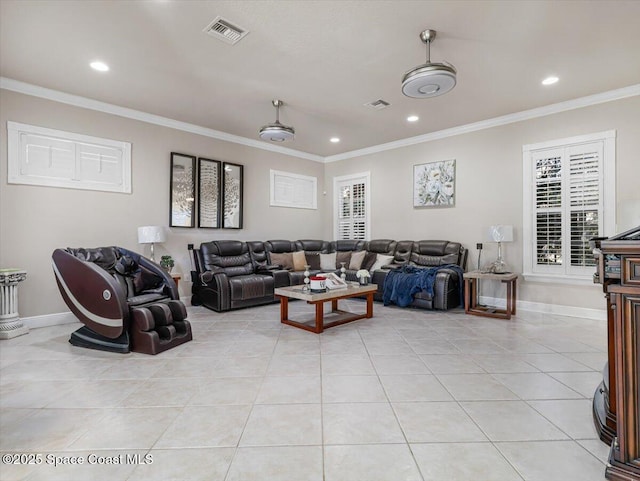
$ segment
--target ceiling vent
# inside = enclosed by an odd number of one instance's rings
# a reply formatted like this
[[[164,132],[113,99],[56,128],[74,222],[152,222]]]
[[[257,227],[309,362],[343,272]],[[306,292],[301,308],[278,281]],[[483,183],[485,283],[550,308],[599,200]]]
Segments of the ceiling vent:
[[[215,20],[206,27],[203,31],[211,36],[219,39],[229,44],[235,44],[250,32],[238,26],[219,16]]]
[[[364,104],[367,107],[372,108],[376,110],[380,110],[390,106],[390,103],[380,99]]]

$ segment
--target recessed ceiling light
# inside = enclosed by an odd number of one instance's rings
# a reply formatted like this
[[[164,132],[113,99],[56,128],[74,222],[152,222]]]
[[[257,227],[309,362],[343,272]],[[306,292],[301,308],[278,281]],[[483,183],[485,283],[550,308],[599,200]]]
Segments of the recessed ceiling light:
[[[551,85],[557,83],[559,80],[559,78],[555,76],[550,76],[546,78],[542,81],[542,82],[543,85],[548,86],[546,85]]]
[[[103,62],[99,61],[95,61],[90,63],[91,68],[98,71],[103,72],[109,71],[109,66]]]
[[[336,137],[332,137],[329,142],[336,143],[340,142],[340,138]]]
[[[415,122],[419,120],[419,117],[415,115],[410,115],[412,116],[408,116],[407,119],[408,122]]]

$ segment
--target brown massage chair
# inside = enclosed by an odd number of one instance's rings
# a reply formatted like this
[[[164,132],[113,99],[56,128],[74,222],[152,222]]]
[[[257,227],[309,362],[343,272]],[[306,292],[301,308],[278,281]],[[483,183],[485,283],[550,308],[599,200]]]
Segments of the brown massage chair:
[[[134,252],[118,247],[56,249],[52,256],[54,273],[62,296],[72,312],[85,326],[72,333],[69,342],[75,346],[121,353],[127,353],[131,351],[154,355],[191,340],[192,333],[185,306],[179,299],[177,288],[171,277],[158,265]]]

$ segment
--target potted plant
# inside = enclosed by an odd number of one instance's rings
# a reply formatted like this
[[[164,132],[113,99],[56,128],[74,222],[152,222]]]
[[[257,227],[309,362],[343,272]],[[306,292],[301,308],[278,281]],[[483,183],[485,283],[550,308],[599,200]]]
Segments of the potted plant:
[[[361,269],[356,272],[356,276],[358,279],[360,285],[368,285],[369,281],[370,273],[365,269]]]
[[[164,268],[169,274],[174,266],[174,261],[170,255],[163,255],[162,257],[161,255],[160,265],[163,269]]]

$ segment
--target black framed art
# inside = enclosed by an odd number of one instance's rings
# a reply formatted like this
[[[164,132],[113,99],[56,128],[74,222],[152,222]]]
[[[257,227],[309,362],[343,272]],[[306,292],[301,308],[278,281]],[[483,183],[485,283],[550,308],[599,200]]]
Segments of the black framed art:
[[[170,176],[170,214],[169,227],[184,227],[191,228],[195,227],[195,180],[196,158],[197,157],[173,152],[171,153]]]
[[[198,158],[198,181],[197,185],[198,195],[198,228],[221,228],[221,210],[222,162],[204,158]]]
[[[230,229],[242,229],[243,223],[243,166],[238,164],[223,162],[222,205],[222,227]]]

